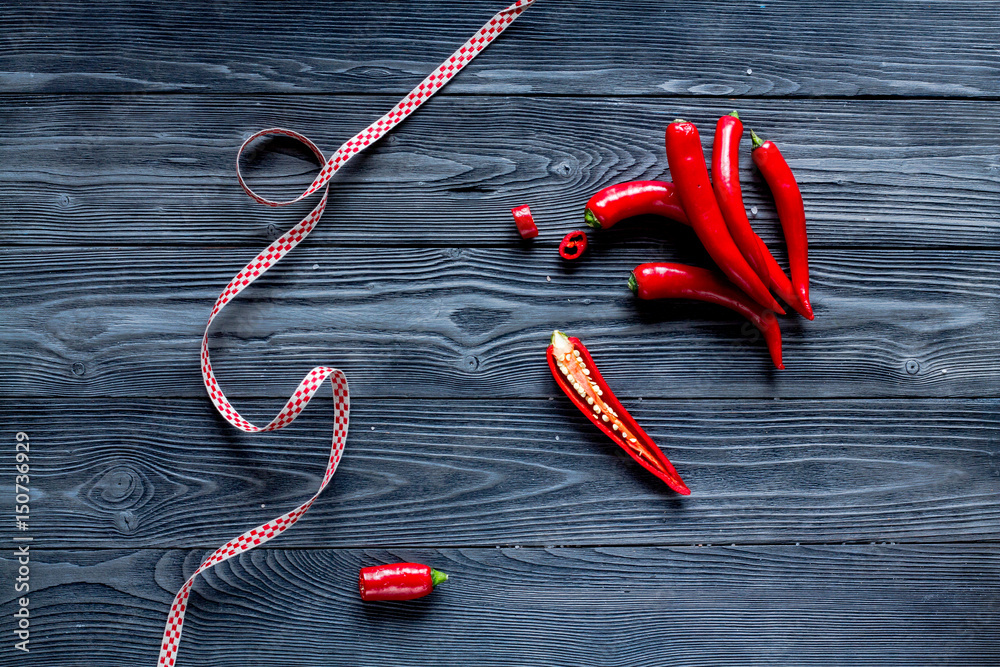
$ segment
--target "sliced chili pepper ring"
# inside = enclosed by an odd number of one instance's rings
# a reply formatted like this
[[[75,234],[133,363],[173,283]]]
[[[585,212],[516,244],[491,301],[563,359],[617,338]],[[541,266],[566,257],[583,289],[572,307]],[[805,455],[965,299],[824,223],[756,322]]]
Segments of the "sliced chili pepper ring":
[[[562,258],[566,260],[574,260],[580,257],[586,250],[588,243],[587,236],[585,232],[577,230],[566,235],[562,240],[559,246],[559,253]]]

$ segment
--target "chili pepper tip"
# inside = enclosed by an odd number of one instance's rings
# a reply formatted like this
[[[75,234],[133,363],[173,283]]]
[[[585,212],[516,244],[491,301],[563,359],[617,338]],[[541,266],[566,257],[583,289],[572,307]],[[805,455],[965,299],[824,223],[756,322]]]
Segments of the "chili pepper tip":
[[[752,143],[752,150],[756,149],[763,145],[764,141],[751,129],[750,131]]]
[[[432,585],[435,587],[444,582],[448,580],[449,576],[445,573],[432,568],[431,567],[430,573],[431,571]]]
[[[636,277],[634,272],[631,272],[628,281],[628,287],[633,293],[637,294],[638,290],[638,286]]]
[[[678,119],[674,119],[671,124],[678,123],[684,123],[689,122],[683,119],[677,118]]]
[[[739,119],[739,115],[737,110],[732,110],[728,115],[736,118]]]
[[[521,205],[511,209],[520,236],[525,240],[538,237],[538,230],[531,213],[529,205]]]
[[[806,318],[811,321],[815,318],[814,312],[809,301],[805,299],[800,296],[801,304]]]
[[[602,225],[593,212],[588,208],[587,208],[584,215],[585,219],[585,223],[592,228],[597,229],[601,229]]]

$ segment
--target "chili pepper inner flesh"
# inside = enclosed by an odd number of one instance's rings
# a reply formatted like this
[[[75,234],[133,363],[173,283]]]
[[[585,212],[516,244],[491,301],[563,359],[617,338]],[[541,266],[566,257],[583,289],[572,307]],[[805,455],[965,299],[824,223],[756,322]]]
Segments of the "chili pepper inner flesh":
[[[624,444],[657,469],[670,476],[677,474],[665,468],[657,457],[643,445],[632,431],[619,417],[615,410],[603,400],[603,390],[590,378],[591,372],[587,367],[579,351],[575,349],[568,337],[557,332],[552,337],[553,352],[558,369],[576,392],[593,410],[596,416],[603,422],[610,425],[612,430]]]

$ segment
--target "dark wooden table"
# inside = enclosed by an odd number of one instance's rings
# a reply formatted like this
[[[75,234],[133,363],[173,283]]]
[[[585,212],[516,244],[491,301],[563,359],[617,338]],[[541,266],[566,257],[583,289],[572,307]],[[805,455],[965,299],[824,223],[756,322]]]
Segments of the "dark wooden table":
[[[213,330],[213,361],[225,389],[245,416],[265,424],[312,364],[338,365],[352,382],[353,414],[347,454],[331,487],[293,531],[214,570],[195,586],[178,665],[861,665],[1000,664],[1000,2],[650,1],[646,2],[542,0],[434,100],[335,178],[329,210],[315,233],[227,310]],[[205,396],[198,367],[198,344],[211,304],[226,281],[269,240],[299,220],[311,203],[275,211],[252,203],[233,179],[235,149],[252,131],[276,125],[300,130],[329,150],[376,118],[502,5],[492,0],[259,4],[181,0],[170,3],[9,2],[0,12],[0,218],[4,235],[0,374],[4,407],[3,566],[0,665],[153,665],[171,596],[207,553],[237,533],[295,507],[319,486],[333,414],[325,399],[277,434],[245,436],[220,419]],[[707,147],[716,117],[734,108],[758,132],[778,141],[800,180],[809,219],[814,320],[782,319],[787,370],[778,372],[733,313],[701,303],[637,303],[624,285],[630,269],[642,261],[710,262],[689,230],[650,218],[594,235],[588,257],[569,267],[555,255],[559,237],[581,226],[583,205],[596,189],[625,179],[668,178],[662,130],[676,116],[698,122]],[[542,359],[549,333],[557,326],[584,339],[625,404],[671,457],[695,493],[675,496],[584,421],[557,390]],[[413,603],[361,604],[354,584],[359,566],[394,560],[425,561],[453,575],[433,596]],[[317,168],[296,146],[275,140],[248,158],[248,176],[266,195],[295,195]],[[31,653],[14,650],[14,536],[31,535]],[[784,264],[784,246],[767,189],[751,166],[745,141],[743,184],[756,228]],[[14,433],[31,435],[31,521],[27,534],[13,529]],[[518,241],[508,209],[529,202],[542,232],[532,244]]]

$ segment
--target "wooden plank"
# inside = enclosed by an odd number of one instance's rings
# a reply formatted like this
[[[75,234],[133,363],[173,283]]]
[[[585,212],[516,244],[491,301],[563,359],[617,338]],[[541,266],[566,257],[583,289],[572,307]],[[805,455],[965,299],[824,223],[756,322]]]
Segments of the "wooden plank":
[[[669,178],[663,147],[663,128],[673,118],[682,116],[700,124],[708,150],[717,117],[738,105],[748,125],[778,142],[796,173],[806,201],[811,247],[998,247],[1000,228],[1000,138],[983,119],[997,114],[996,102],[888,101],[654,101],[635,99],[455,97],[435,100],[336,177],[328,213],[313,238],[315,243],[338,245],[518,246],[509,208],[526,202],[533,206],[542,234],[535,244],[554,242],[581,224],[584,205],[594,192],[612,183],[643,178]],[[275,211],[252,202],[236,184],[234,170],[235,149],[251,132],[278,125],[302,131],[330,150],[389,108],[396,99],[379,96],[326,98],[287,96],[260,99],[178,95],[174,96],[23,97],[0,108],[0,214],[10,242],[21,244],[117,245],[138,243],[264,245],[306,214],[310,203]],[[288,199],[305,189],[318,169],[295,145],[275,141],[247,161],[248,178],[265,194]],[[784,245],[767,188],[752,169],[745,141],[743,179],[747,206],[757,210],[756,228],[777,253]],[[660,242],[676,233],[659,220],[621,226],[613,238]]]
[[[270,546],[340,546],[633,545],[889,541],[902,542],[1000,540],[1000,400],[628,400],[625,404],[670,457],[694,492],[679,498],[583,419],[567,400],[414,400],[357,398],[352,401],[352,428],[345,457],[331,486],[302,521]],[[294,425],[275,434],[243,435],[221,420],[206,399],[138,400],[31,399],[8,405],[8,428],[30,434],[33,496],[31,534],[45,548],[213,547],[296,506],[316,492],[329,450],[332,411],[325,400],[311,406]],[[237,404],[256,419],[277,411],[276,401],[245,400]],[[4,490],[8,508],[14,506],[10,488]]]
[[[209,571],[190,597],[178,667],[193,665],[350,665],[509,664],[662,666],[667,665],[988,665],[1000,660],[1000,554],[994,546],[960,545],[797,546],[649,548],[270,550],[239,556]],[[110,667],[153,663],[171,597],[204,552],[122,550],[89,552],[33,552],[30,662],[5,650],[2,664],[65,667],[99,664]],[[364,565],[404,559],[431,562],[452,577],[429,597],[405,603],[361,603],[356,590],[357,570]],[[2,569],[12,571],[17,565],[5,551]],[[4,601],[9,609],[13,593],[5,586]]]
[[[567,266],[548,245],[514,249],[334,249],[299,247],[225,311],[213,326],[213,365],[228,396],[286,398],[314,364],[336,365],[347,372],[355,397],[545,397],[558,393],[543,358],[554,327],[579,336],[588,344],[609,383],[623,397],[996,396],[1000,390],[1000,332],[995,324],[1000,305],[999,251],[819,250],[811,254],[812,297],[818,316],[813,323],[794,316],[782,318],[786,370],[775,371],[756,330],[735,313],[717,306],[689,301],[639,302],[624,285],[631,269],[643,261],[676,260],[709,265],[688,231],[689,248],[622,248],[604,245],[600,236],[587,260]],[[0,374],[8,396],[203,396],[198,349],[209,310],[219,291],[253,254],[245,249],[128,248],[3,251],[0,283],[11,285],[0,298],[7,319],[1,336],[9,352],[0,358]]]
[[[996,96],[1000,91],[1000,57],[992,47],[1000,30],[1000,2],[979,0],[893,1],[834,3],[812,0],[731,3],[688,0],[675,2],[601,0],[592,2],[544,2],[527,13],[446,89],[445,93],[520,93],[717,96],[915,95],[924,96]],[[322,12],[305,0],[283,3],[280,11],[265,3],[241,3],[238,12],[225,3],[182,0],[160,7],[137,2],[108,2],[97,14],[84,5],[63,0],[40,7],[26,4],[5,13],[5,32],[0,38],[0,89],[10,93],[175,91],[253,93],[406,92],[505,4],[496,0],[467,0],[438,4],[395,2],[339,2]]]

